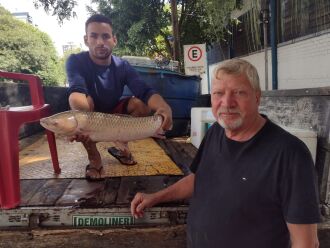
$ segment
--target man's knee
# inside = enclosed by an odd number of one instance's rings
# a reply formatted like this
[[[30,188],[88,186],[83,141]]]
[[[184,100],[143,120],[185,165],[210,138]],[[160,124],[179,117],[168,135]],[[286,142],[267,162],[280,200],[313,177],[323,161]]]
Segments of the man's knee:
[[[87,96],[84,94],[76,92],[74,92],[70,94],[69,98],[69,102],[70,108],[74,110],[87,111],[93,111],[94,109],[94,104],[93,99],[89,96]]]
[[[151,110],[150,109],[146,104],[139,99],[134,97],[132,97],[129,101],[127,107],[127,111],[129,115],[136,116],[146,116],[150,115]]]

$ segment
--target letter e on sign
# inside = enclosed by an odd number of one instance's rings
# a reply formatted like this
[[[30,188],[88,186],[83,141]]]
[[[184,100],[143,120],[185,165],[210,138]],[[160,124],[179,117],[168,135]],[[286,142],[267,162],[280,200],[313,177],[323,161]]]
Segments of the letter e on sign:
[[[202,51],[199,47],[195,46],[192,46],[188,51],[188,58],[192,61],[197,61],[201,59],[202,55]]]

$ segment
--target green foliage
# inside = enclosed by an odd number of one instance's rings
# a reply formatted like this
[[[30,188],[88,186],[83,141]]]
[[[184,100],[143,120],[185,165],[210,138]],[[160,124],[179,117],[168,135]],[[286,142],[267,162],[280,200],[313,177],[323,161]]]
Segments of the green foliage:
[[[210,25],[208,18],[206,18],[207,14],[203,1],[192,1],[186,0],[184,1],[180,1],[179,22],[180,37],[181,45],[189,44],[193,44],[204,43],[211,44],[215,39],[214,33],[208,33],[208,28]]]
[[[221,42],[228,32],[228,29],[226,28],[231,22],[231,17],[230,15],[233,10],[242,7],[242,1],[232,0],[198,0],[201,5],[203,5],[208,21],[208,25],[205,26],[206,30],[204,31],[209,35],[211,35],[211,39],[216,41]]]
[[[118,43],[115,53],[121,55],[130,55],[151,56],[156,53],[162,52],[157,41],[157,36],[162,36],[164,41],[167,38],[166,27],[170,25],[170,13],[165,11],[164,12],[165,1],[149,0],[128,0],[124,1],[118,0],[109,1],[99,0],[94,0],[93,3],[97,3],[97,11],[90,9],[91,12],[98,12],[108,16],[112,19],[113,23],[114,31],[118,39]]]
[[[101,13],[111,18],[113,22],[115,32],[119,41],[115,53],[119,55],[128,55],[147,56],[152,57],[161,54],[166,57],[171,56],[171,45],[168,39],[172,34],[170,2],[167,0],[97,0],[90,0],[98,7],[95,9],[88,7],[89,13]],[[179,29],[181,46],[187,44],[220,42],[229,31],[225,28],[230,22],[230,12],[242,5],[242,0],[177,0],[178,8]],[[76,4],[74,0],[34,0],[49,10],[53,7],[53,13],[59,15],[59,19],[64,19],[66,14],[69,18],[74,14],[73,7]],[[58,7],[60,5],[65,7],[61,15],[55,11],[60,11]]]
[[[60,77],[60,69],[58,65],[58,57],[54,46],[51,40],[47,34],[40,31],[31,25],[18,20],[16,18],[12,17],[10,13],[0,6],[0,69],[10,71],[20,72],[39,75],[43,80],[45,85],[57,85],[64,79]]]
[[[43,7],[46,13],[50,13],[50,11],[52,15],[57,16],[58,19],[61,24],[64,19],[69,19],[76,16],[76,14],[73,10],[74,6],[78,3],[74,0],[33,0],[35,8]]]
[[[97,12],[108,16],[112,19],[115,31],[119,42],[115,52],[120,55],[136,55],[153,57],[159,54],[165,57],[171,57],[171,45],[168,39],[172,34],[171,17],[171,9],[168,1],[156,0],[128,0],[124,1],[118,0],[109,1],[101,0],[93,0],[92,2],[98,5],[97,10],[89,9],[90,13]],[[204,5],[200,1],[185,0],[183,1],[178,1],[179,7],[178,11],[179,19],[179,25],[181,45],[197,43],[210,43],[215,40],[215,36],[206,32],[210,22],[205,18],[206,12]]]
[[[246,14],[246,16],[242,18],[243,25],[245,30],[246,30],[247,40],[248,50],[252,52],[252,51],[256,51],[262,49],[261,32],[260,26],[259,23],[259,17],[261,9],[260,2],[259,0],[252,0],[251,3],[250,9]]]

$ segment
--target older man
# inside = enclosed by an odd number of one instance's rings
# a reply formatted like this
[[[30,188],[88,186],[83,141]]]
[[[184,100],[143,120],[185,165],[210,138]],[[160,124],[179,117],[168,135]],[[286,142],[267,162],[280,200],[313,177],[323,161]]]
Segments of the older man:
[[[161,191],[151,194],[137,193],[131,204],[131,212],[136,217],[141,217],[145,208],[150,207],[158,203],[191,197],[188,219],[187,233],[188,247],[198,248],[202,247],[247,248],[278,248],[289,247],[310,248],[318,247],[317,230],[317,224],[320,219],[313,161],[307,147],[300,140],[273,123],[258,112],[261,94],[258,75],[256,69],[248,62],[238,59],[234,59],[225,62],[216,68],[213,76],[211,100],[212,104],[212,111],[217,121],[208,131],[191,166],[192,173],[171,186]]]

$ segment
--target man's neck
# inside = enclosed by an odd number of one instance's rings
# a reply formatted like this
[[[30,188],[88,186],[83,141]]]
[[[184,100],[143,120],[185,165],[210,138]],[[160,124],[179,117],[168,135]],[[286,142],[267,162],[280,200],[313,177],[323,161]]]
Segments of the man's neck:
[[[90,55],[89,55],[91,59],[96,65],[107,66],[111,64],[111,59],[112,55],[111,55],[106,59],[98,59]]]
[[[258,114],[255,119],[255,120],[251,122],[251,124],[246,127],[241,128],[243,129],[235,130],[230,130],[226,129],[225,132],[226,135],[229,139],[237,141],[242,141],[240,142],[246,141],[250,139],[257,134],[262,127],[263,127],[266,122],[266,119],[260,115]]]

